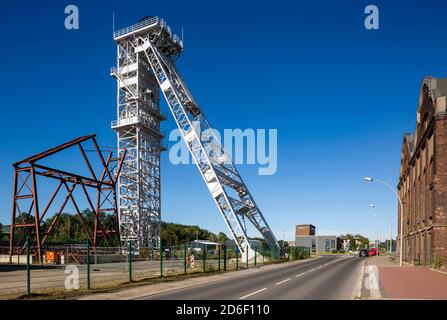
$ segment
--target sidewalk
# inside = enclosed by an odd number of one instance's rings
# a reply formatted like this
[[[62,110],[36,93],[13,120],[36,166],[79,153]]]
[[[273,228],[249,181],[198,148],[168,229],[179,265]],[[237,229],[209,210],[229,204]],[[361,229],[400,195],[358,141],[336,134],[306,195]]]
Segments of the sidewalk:
[[[373,265],[378,266],[380,291],[382,299],[438,299],[447,300],[447,274],[434,271],[424,267],[420,267],[405,265],[400,268],[399,264],[391,261],[388,256],[368,257],[364,265]]]

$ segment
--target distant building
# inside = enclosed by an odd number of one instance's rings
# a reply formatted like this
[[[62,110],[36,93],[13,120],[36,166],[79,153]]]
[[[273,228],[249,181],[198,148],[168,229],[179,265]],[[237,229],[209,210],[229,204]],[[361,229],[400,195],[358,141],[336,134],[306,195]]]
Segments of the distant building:
[[[296,237],[295,242],[296,246],[300,247],[305,247],[309,248],[313,252],[321,253],[328,252],[341,249],[341,241],[337,236],[333,235],[315,235],[315,226],[308,224],[306,225],[296,225]]]
[[[416,126],[414,134],[406,133],[403,138],[399,179],[397,188],[403,203],[403,212],[398,208],[398,245],[400,242],[400,215],[403,214],[403,259],[408,262],[429,265],[437,257],[443,257],[447,262],[447,111],[447,78],[439,79],[428,77],[423,80],[419,101],[416,120]]]
[[[310,224],[299,224],[301,225],[296,225],[296,236],[304,236],[315,235],[315,226],[314,226]]]

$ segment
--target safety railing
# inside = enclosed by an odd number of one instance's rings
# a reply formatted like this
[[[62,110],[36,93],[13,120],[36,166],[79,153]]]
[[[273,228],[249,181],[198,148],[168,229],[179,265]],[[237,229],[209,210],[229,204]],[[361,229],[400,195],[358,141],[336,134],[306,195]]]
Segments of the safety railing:
[[[153,17],[146,19],[131,26],[118,30],[114,32],[114,38],[117,38],[123,35],[134,32],[135,31],[157,23],[159,22],[159,18],[157,17]]]

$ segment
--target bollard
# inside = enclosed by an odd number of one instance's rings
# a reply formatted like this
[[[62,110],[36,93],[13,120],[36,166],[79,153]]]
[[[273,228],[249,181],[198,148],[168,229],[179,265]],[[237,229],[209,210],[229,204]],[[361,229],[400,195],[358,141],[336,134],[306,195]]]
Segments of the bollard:
[[[87,288],[89,291],[90,287],[90,243],[88,239],[87,241],[87,246],[86,261],[86,265],[87,271],[86,269],[87,275]]]
[[[256,268],[257,262],[257,252],[255,248],[254,257],[254,265]]]
[[[160,245],[160,277],[163,277],[163,252],[161,244]]]
[[[223,259],[224,267],[223,265],[224,271],[227,271],[226,263],[227,255],[227,249],[225,244],[224,246],[224,258],[223,256],[224,261]]]
[[[128,268],[129,278],[129,282],[132,282],[132,250],[131,242],[129,240],[128,242]]]
[[[187,254],[186,247],[186,243],[185,241],[183,248],[184,247],[183,249],[184,253],[184,267],[183,270],[185,275],[187,272]]]
[[[30,276],[30,264],[29,245],[29,237],[27,234],[26,241],[26,254],[27,258],[26,263],[26,275],[27,291],[27,295],[31,295],[31,291]]]

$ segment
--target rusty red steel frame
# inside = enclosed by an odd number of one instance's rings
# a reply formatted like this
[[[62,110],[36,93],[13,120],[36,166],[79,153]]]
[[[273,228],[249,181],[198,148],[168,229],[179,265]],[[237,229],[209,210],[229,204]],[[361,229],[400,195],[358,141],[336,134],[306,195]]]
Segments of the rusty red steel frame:
[[[113,158],[113,151],[107,151],[109,156],[105,157],[96,140],[96,135],[92,134],[72,140],[13,164],[14,169],[12,207],[12,216],[10,232],[10,262],[14,253],[14,246],[19,249],[18,255],[25,248],[24,239],[15,239],[15,231],[19,228],[28,229],[26,233],[30,236],[30,247],[39,262],[42,262],[42,247],[57,226],[57,220],[70,200],[78,215],[93,251],[97,243],[98,236],[102,236],[107,245],[115,237],[119,237],[118,212],[116,186],[126,154],[126,150],[117,158]],[[40,161],[67,149],[78,148],[91,176],[84,176],[42,165]],[[39,190],[36,179],[37,176],[53,179],[58,181],[57,185],[43,211],[39,206]],[[95,218],[93,233],[88,227],[80,209],[74,192],[76,188],[81,189]],[[56,198],[64,188],[67,194],[55,213],[47,230],[43,230],[42,222]],[[101,214],[105,212],[113,215],[115,219],[114,230],[105,230],[101,223]],[[101,174],[95,173],[87,151],[91,152],[97,155],[101,164]],[[82,145],[88,142],[93,144],[95,150],[86,150]],[[20,204],[27,200],[26,207],[29,205],[28,211],[21,211]],[[93,203],[91,192],[96,193],[96,203]],[[26,217],[33,216],[34,222],[24,218],[24,212]]]

